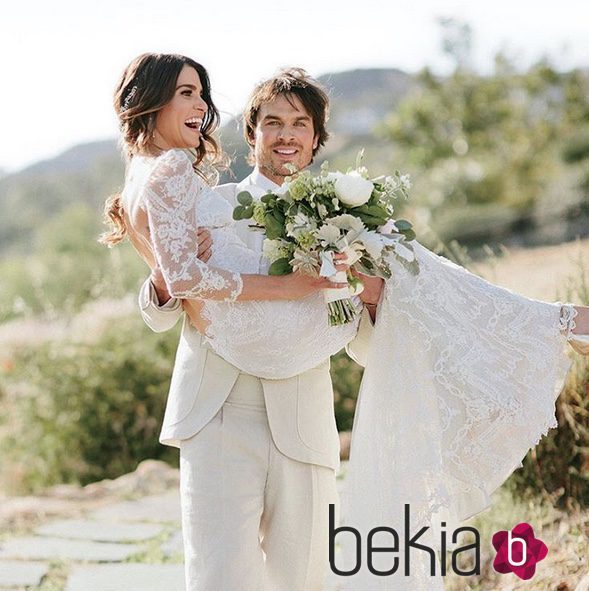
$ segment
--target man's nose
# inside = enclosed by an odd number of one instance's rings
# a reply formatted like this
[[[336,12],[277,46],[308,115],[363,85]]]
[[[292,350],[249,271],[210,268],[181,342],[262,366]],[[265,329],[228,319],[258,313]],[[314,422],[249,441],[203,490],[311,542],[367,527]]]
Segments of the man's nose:
[[[294,130],[293,126],[285,125],[280,128],[278,135],[280,139],[290,140],[295,138]]]

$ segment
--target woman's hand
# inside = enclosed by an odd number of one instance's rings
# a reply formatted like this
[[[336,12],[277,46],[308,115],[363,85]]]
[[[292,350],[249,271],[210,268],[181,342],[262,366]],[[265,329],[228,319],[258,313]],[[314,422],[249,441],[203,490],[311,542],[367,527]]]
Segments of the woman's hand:
[[[328,277],[314,277],[298,271],[283,276],[287,299],[301,299],[317,291],[328,288],[342,288],[348,285],[347,281],[335,283],[330,281]]]

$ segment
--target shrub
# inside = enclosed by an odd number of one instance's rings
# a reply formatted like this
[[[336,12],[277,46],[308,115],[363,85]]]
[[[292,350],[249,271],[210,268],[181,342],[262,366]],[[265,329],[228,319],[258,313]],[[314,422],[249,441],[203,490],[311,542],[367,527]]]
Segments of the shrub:
[[[116,323],[92,342],[52,342],[15,353],[4,371],[5,402],[10,407],[11,425],[4,427],[0,445],[5,474],[13,474],[13,481],[7,484],[17,492],[34,491],[52,484],[67,482],[87,483],[104,478],[114,478],[134,469],[141,460],[148,458],[162,459],[177,465],[177,453],[169,447],[159,444],[158,436],[166,400],[178,336],[176,330],[158,336],[149,332],[136,316]]]

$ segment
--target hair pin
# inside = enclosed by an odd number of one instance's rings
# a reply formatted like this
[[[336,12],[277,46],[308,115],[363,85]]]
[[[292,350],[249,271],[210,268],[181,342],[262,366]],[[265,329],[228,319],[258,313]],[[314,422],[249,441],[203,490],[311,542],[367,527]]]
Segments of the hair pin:
[[[135,84],[130,91],[125,99],[123,104],[122,111],[124,111],[128,109],[132,100],[134,97],[137,91],[137,87]]]

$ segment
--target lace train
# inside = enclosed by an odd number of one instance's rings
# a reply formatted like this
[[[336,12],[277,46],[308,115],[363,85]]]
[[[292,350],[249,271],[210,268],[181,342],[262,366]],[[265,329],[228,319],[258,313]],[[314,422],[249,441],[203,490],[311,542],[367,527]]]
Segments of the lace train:
[[[430,576],[430,556],[425,552],[409,551],[411,576],[403,576],[404,504],[410,504],[411,536],[423,526],[430,527],[418,542],[439,550],[444,521],[449,538],[459,523],[489,507],[491,493],[502,484],[549,429],[557,426],[554,403],[562,388],[571,362],[566,352],[566,335],[573,329],[575,312],[571,304],[549,303],[530,299],[496,286],[416,243],[415,251],[422,271],[414,277],[392,259],[393,276],[386,285],[375,328],[354,419],[349,467],[342,498],[342,524],[358,528],[365,545],[368,531],[375,527],[388,526],[399,532],[400,571],[390,576],[374,576],[363,564],[358,574],[342,580],[352,591],[409,590],[416,591],[444,589],[438,563],[435,577]],[[349,534],[342,534],[342,563],[348,570],[355,564],[355,547]],[[374,567],[383,570],[391,568],[391,553],[379,553]],[[384,534],[384,543],[375,545],[391,546],[391,534]]]

